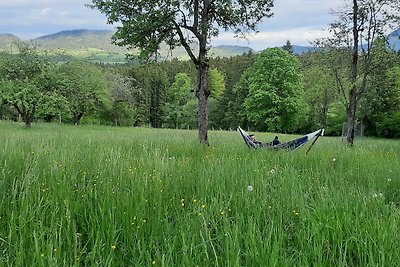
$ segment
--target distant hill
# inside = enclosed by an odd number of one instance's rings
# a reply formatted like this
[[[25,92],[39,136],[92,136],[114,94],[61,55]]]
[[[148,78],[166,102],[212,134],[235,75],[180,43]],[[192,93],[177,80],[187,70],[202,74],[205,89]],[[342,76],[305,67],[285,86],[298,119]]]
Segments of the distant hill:
[[[125,54],[129,52],[135,55],[138,51],[130,51],[126,48],[117,46],[111,43],[111,38],[115,31],[105,30],[95,30],[79,29],[77,30],[71,30],[63,31],[52,34],[46,35],[30,40],[42,50],[51,51],[55,58],[62,61],[69,60],[76,58],[84,59],[95,62],[112,63],[126,63]],[[257,51],[245,46],[220,45],[211,47],[209,52],[211,57],[227,57],[239,55],[251,51],[257,54]],[[165,44],[160,51],[160,60],[177,58],[183,60],[190,60],[184,48],[178,47],[171,51]],[[11,46],[12,43],[21,41],[21,39],[11,34],[0,34],[0,49],[4,49]],[[400,28],[388,36],[391,47],[400,51]],[[303,46],[293,45],[293,50],[294,54],[302,54],[315,49],[310,46]]]
[[[400,28],[398,29],[390,34],[389,34],[388,38],[389,44],[390,47],[396,51],[400,51]]]
[[[109,30],[89,30],[82,29],[78,30],[69,30],[39,37],[33,40],[34,43],[38,45],[39,48],[56,52],[63,55],[64,58],[68,58],[68,56],[72,56],[89,59],[93,61],[110,62],[117,63],[125,62],[125,54],[129,52],[134,54],[138,51],[130,51],[126,48],[117,46],[111,43],[111,39],[114,32]],[[251,48],[238,46],[218,46],[210,48],[210,55],[217,57],[227,57],[242,54],[251,50]],[[160,54],[160,59],[168,59],[177,58],[185,60],[189,58],[184,49],[185,48],[179,47],[171,51],[166,45],[161,47]]]
[[[302,55],[300,54],[306,53],[311,51],[316,50],[316,48],[311,46],[304,46],[292,45],[293,53],[297,55]]]
[[[121,53],[119,52],[126,52],[127,50],[118,46],[111,44],[111,38],[114,32],[107,30],[88,30],[83,29],[79,30],[72,30],[64,31],[39,37],[33,40],[40,48],[48,50],[62,49],[83,51],[87,49],[96,49],[104,51]]]
[[[6,48],[10,47],[13,43],[21,41],[17,36],[10,34],[0,34],[0,48]]]

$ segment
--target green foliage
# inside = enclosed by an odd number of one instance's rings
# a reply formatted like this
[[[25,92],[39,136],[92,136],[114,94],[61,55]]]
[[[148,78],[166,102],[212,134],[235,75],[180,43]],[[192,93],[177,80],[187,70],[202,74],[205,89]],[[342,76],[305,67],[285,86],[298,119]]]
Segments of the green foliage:
[[[2,77],[0,81],[0,87],[3,97],[7,104],[13,106],[20,115],[25,123],[26,127],[30,127],[33,120],[39,108],[43,110],[45,106],[50,105],[49,101],[53,101],[58,95],[56,89],[59,84],[48,74],[53,72],[56,66],[49,61],[45,57],[38,54],[35,48],[29,44],[23,43],[18,43],[16,53],[12,53],[2,52],[0,56],[0,73]]]
[[[279,132],[283,131],[288,132],[294,132],[299,126],[299,120],[305,107],[304,102],[302,102],[303,91],[300,72],[300,63],[298,59],[287,51],[277,48],[274,48],[263,51],[255,63],[253,68],[249,69],[248,80],[249,93],[244,103],[249,121],[255,123],[257,127],[270,131]]]
[[[378,136],[389,138],[400,138],[400,111],[396,110],[389,113],[384,116],[382,116],[380,120],[376,123],[376,129]]]
[[[224,129],[235,128],[239,125],[243,127],[247,126],[245,114],[245,109],[242,105],[248,93],[248,89],[246,92],[239,92],[234,88],[238,88],[237,84],[241,78],[246,69],[253,65],[257,55],[250,52],[239,56],[227,58],[221,58],[215,59],[210,62],[211,66],[220,70],[224,77],[225,87],[224,93],[220,101],[216,102],[216,107],[213,112],[210,113],[211,118],[216,127]]]
[[[166,101],[164,107],[164,126],[170,128],[186,128],[188,123],[187,119],[189,114],[184,114],[190,110],[187,106],[191,100],[194,100],[194,85],[191,79],[188,74],[184,73],[177,73],[175,79],[174,83],[167,89]]]
[[[400,68],[395,60],[390,64],[387,64],[381,68],[375,70],[369,84],[369,89],[366,93],[360,104],[360,116],[366,126],[366,131],[368,135],[390,137],[399,136],[399,131],[395,125],[390,125],[391,122],[395,123],[396,112],[398,112],[400,104]],[[394,53],[390,54],[388,52],[387,57],[392,57],[392,59],[396,59],[396,58]]]
[[[342,133],[343,124],[346,122],[347,118],[346,107],[341,102],[337,101],[331,105],[327,114],[327,116],[326,135],[340,136]]]
[[[351,4],[336,12],[337,20],[330,24],[330,32],[334,34],[323,41],[326,48],[330,49],[334,48],[338,50],[345,48],[349,53],[348,64],[344,64],[350,66],[344,76],[335,75],[337,82],[340,84],[342,92],[348,91],[348,95],[347,99],[348,127],[347,142],[353,146],[355,124],[360,97],[368,90],[368,82],[375,69],[380,68],[388,63],[385,55],[387,51],[387,38],[384,33],[388,29],[399,26],[400,18],[400,1],[384,0],[378,1],[370,0],[358,1],[354,0]],[[350,80],[350,86],[345,89],[344,85],[346,80]],[[336,65],[331,68],[335,69]]]
[[[222,73],[217,69],[213,69],[215,68],[209,70],[209,86],[211,93],[210,97],[211,97],[217,100],[221,100],[225,90],[225,79]]]
[[[60,66],[60,71],[63,76],[63,88],[61,93],[68,101],[70,111],[73,117],[73,122],[76,124],[80,124],[82,117],[86,114],[103,108],[109,105],[109,97],[107,87],[107,82],[105,76],[100,69],[89,63],[75,61],[77,62],[71,62],[65,63]]]
[[[112,105],[110,113],[111,118],[114,123],[114,125],[119,126],[133,126],[135,123],[137,119],[137,114],[136,107],[129,104],[125,102],[114,102]]]
[[[209,101],[209,121],[210,119],[209,126],[212,128],[218,127],[220,123],[218,120],[222,117],[225,112],[224,105],[226,105],[224,97],[226,88],[225,78],[221,71],[217,68],[213,68],[209,70],[209,86],[211,93]]]
[[[313,53],[304,54],[301,58],[303,67],[302,69],[302,73],[305,95],[304,93],[304,98],[308,105],[309,109],[307,116],[307,122],[302,125],[305,129],[312,129],[322,127],[326,127],[329,122],[328,119],[328,113],[334,102],[341,102],[340,94],[338,92],[335,78],[331,70],[327,66],[326,62],[331,60],[331,56],[330,52],[315,52]]]
[[[237,125],[236,127],[241,125],[243,127],[248,126],[247,121],[247,114],[246,110],[245,101],[249,93],[249,83],[252,67],[250,70],[246,71],[241,75],[240,79],[234,86],[232,91],[235,98],[229,102],[229,109],[228,116],[230,116],[230,120],[233,125]]]
[[[137,110],[138,106],[136,105],[134,96],[137,89],[134,84],[134,81],[128,77],[126,73],[116,70],[112,69],[105,69],[108,87],[111,97],[111,101],[112,103],[110,109],[105,112],[104,117],[104,123],[111,123],[117,126],[132,126],[136,124],[137,118]]]
[[[134,101],[137,106],[137,125],[148,125],[152,127],[158,128],[162,126],[163,113],[163,109],[165,102],[165,93],[169,84],[168,76],[165,71],[158,64],[149,64],[130,69],[128,75],[132,80],[132,84],[135,88],[134,97]]]

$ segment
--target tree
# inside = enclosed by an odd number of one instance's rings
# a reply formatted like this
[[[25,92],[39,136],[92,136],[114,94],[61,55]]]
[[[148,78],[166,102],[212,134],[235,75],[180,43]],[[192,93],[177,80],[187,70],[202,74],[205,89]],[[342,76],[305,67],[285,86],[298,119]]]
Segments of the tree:
[[[305,106],[301,99],[302,97],[302,85],[300,71],[300,63],[297,57],[282,49],[278,48],[272,48],[263,51],[251,70],[249,75],[248,82],[249,93],[244,103],[249,121],[253,122],[259,129],[265,129],[269,131],[278,131],[293,132],[298,125],[298,117],[299,113]]]
[[[194,97],[192,93],[194,90],[194,86],[192,80],[187,73],[177,73],[175,78],[175,82],[169,87],[167,91],[166,102],[164,108],[164,122],[167,127],[174,128],[184,128],[184,126],[187,122],[184,121],[185,115],[184,116],[185,105]]]
[[[221,71],[216,68],[212,69],[210,69],[209,76],[209,86],[211,93],[210,97],[212,97],[217,100],[221,100],[225,90],[225,79]]]
[[[223,116],[224,110],[224,105],[226,105],[223,98],[225,91],[225,78],[219,69],[215,68],[210,68],[209,75],[209,86],[211,93],[209,101],[209,109],[210,113],[209,120],[209,126],[213,128],[220,126],[220,120]]]
[[[51,100],[58,97],[56,90],[57,85],[49,74],[56,67],[46,57],[38,54],[35,47],[29,44],[20,42],[22,43],[16,43],[17,51],[12,53],[3,52],[1,55],[0,66],[0,74],[2,78],[0,80],[0,86],[5,102],[15,108],[24,122],[26,127],[31,127],[31,124],[39,108],[45,106]]]
[[[157,52],[162,42],[167,43],[171,48],[182,45],[197,69],[197,86],[195,95],[198,99],[198,117],[199,139],[202,144],[208,144],[208,98],[210,94],[207,79],[209,66],[208,51],[211,38],[219,35],[219,29],[232,30],[237,34],[244,35],[250,31],[255,31],[261,19],[272,16],[271,9],[273,5],[273,0],[237,0],[229,1],[221,0],[217,1],[207,0],[184,0],[130,1],[125,2],[114,0],[92,0],[90,7],[98,9],[108,17],[108,23],[121,23],[114,37],[114,42],[119,45],[140,48],[140,55],[147,58]],[[197,57],[194,51],[198,51]]]
[[[374,73],[370,83],[371,85],[369,89],[361,100],[360,105],[359,112],[365,126],[367,134],[382,137],[389,137],[400,136],[400,124],[390,125],[391,119],[396,117],[396,113],[400,113],[399,106],[400,108],[400,67],[398,62],[393,62],[393,64],[387,65],[374,71]],[[397,54],[393,51],[392,56]]]
[[[371,74],[373,70],[385,64],[385,58],[380,56],[379,50],[383,47],[378,43],[383,41],[386,44],[385,30],[396,27],[400,21],[400,2],[391,0],[351,0],[351,4],[347,6],[342,10],[337,11],[338,20],[330,25],[330,31],[334,37],[327,38],[321,42],[331,49],[335,49],[342,50],[347,47],[348,54],[349,70],[346,77],[336,75],[337,81],[343,92],[347,91],[347,108],[348,126],[347,142],[352,146],[354,142],[354,136],[357,106],[360,98],[368,89],[368,85]],[[348,89],[344,88],[344,79],[349,79],[350,85]]]
[[[221,124],[218,126],[224,129],[235,128],[238,126],[247,127],[247,120],[245,114],[245,110],[243,107],[243,103],[248,94],[248,88],[246,91],[245,86],[239,86],[240,81],[244,81],[243,73],[254,64],[257,57],[258,56],[250,51],[249,53],[245,53],[242,55],[229,58],[222,58],[218,60],[213,60],[213,66],[218,68],[224,74],[225,88],[224,93],[217,107],[218,111],[215,115],[215,119]]]
[[[89,112],[93,112],[109,104],[110,97],[107,88],[107,81],[105,76],[99,68],[89,63],[77,61],[65,63],[60,67],[60,71],[64,78],[64,83],[62,91],[62,95],[68,100],[70,110],[73,116],[74,124],[79,125],[83,116]]]
[[[282,45],[282,49],[287,51],[293,54],[293,47],[290,41],[291,40],[287,40],[286,44],[283,46]]]
[[[326,128],[328,121],[328,113],[331,106],[338,98],[338,93],[335,89],[336,87],[335,80],[330,70],[326,66],[326,61],[330,61],[330,53],[324,52],[310,52],[303,54],[300,58],[302,61],[303,68],[302,72],[305,95],[305,99],[309,106],[310,110],[308,113],[309,122],[304,127],[312,128],[321,127]],[[339,125],[343,125],[342,121]]]
[[[108,88],[110,92],[111,96],[112,105],[111,109],[108,114],[109,118],[115,126],[132,126],[136,123],[137,115],[137,107],[135,101],[134,94],[137,89],[134,85],[134,80],[128,77],[128,75],[119,72],[115,70],[109,69],[106,73],[107,80],[108,84]]]
[[[158,128],[162,126],[163,110],[165,99],[165,92],[169,85],[169,80],[165,71],[157,64],[147,64],[130,70],[129,74],[132,79],[134,88],[136,86],[135,101],[139,107],[138,112],[138,125],[149,125]]]

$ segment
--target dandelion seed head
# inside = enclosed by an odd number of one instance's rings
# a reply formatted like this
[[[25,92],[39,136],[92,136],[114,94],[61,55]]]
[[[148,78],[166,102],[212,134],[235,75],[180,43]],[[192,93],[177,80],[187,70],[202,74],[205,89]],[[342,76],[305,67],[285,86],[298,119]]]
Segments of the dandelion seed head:
[[[248,191],[251,192],[254,190],[253,186],[251,185],[250,184],[247,188]]]

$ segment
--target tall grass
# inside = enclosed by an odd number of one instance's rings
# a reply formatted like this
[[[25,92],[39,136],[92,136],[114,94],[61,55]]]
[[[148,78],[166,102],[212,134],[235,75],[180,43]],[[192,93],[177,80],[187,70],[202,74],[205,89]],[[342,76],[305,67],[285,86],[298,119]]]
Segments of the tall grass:
[[[322,137],[309,154],[305,155],[306,148],[291,152],[249,150],[237,132],[210,131],[211,146],[206,148],[199,145],[196,131],[135,128],[116,128],[97,126],[65,126],[53,124],[38,124],[27,130],[22,125],[2,122],[0,129],[0,266],[286,266],[394,266],[400,262],[399,208],[400,204],[400,142],[395,140],[365,139],[357,141],[355,147],[349,148],[337,138]],[[272,134],[258,133],[260,139],[269,140]],[[292,137],[281,136],[282,141]]]

